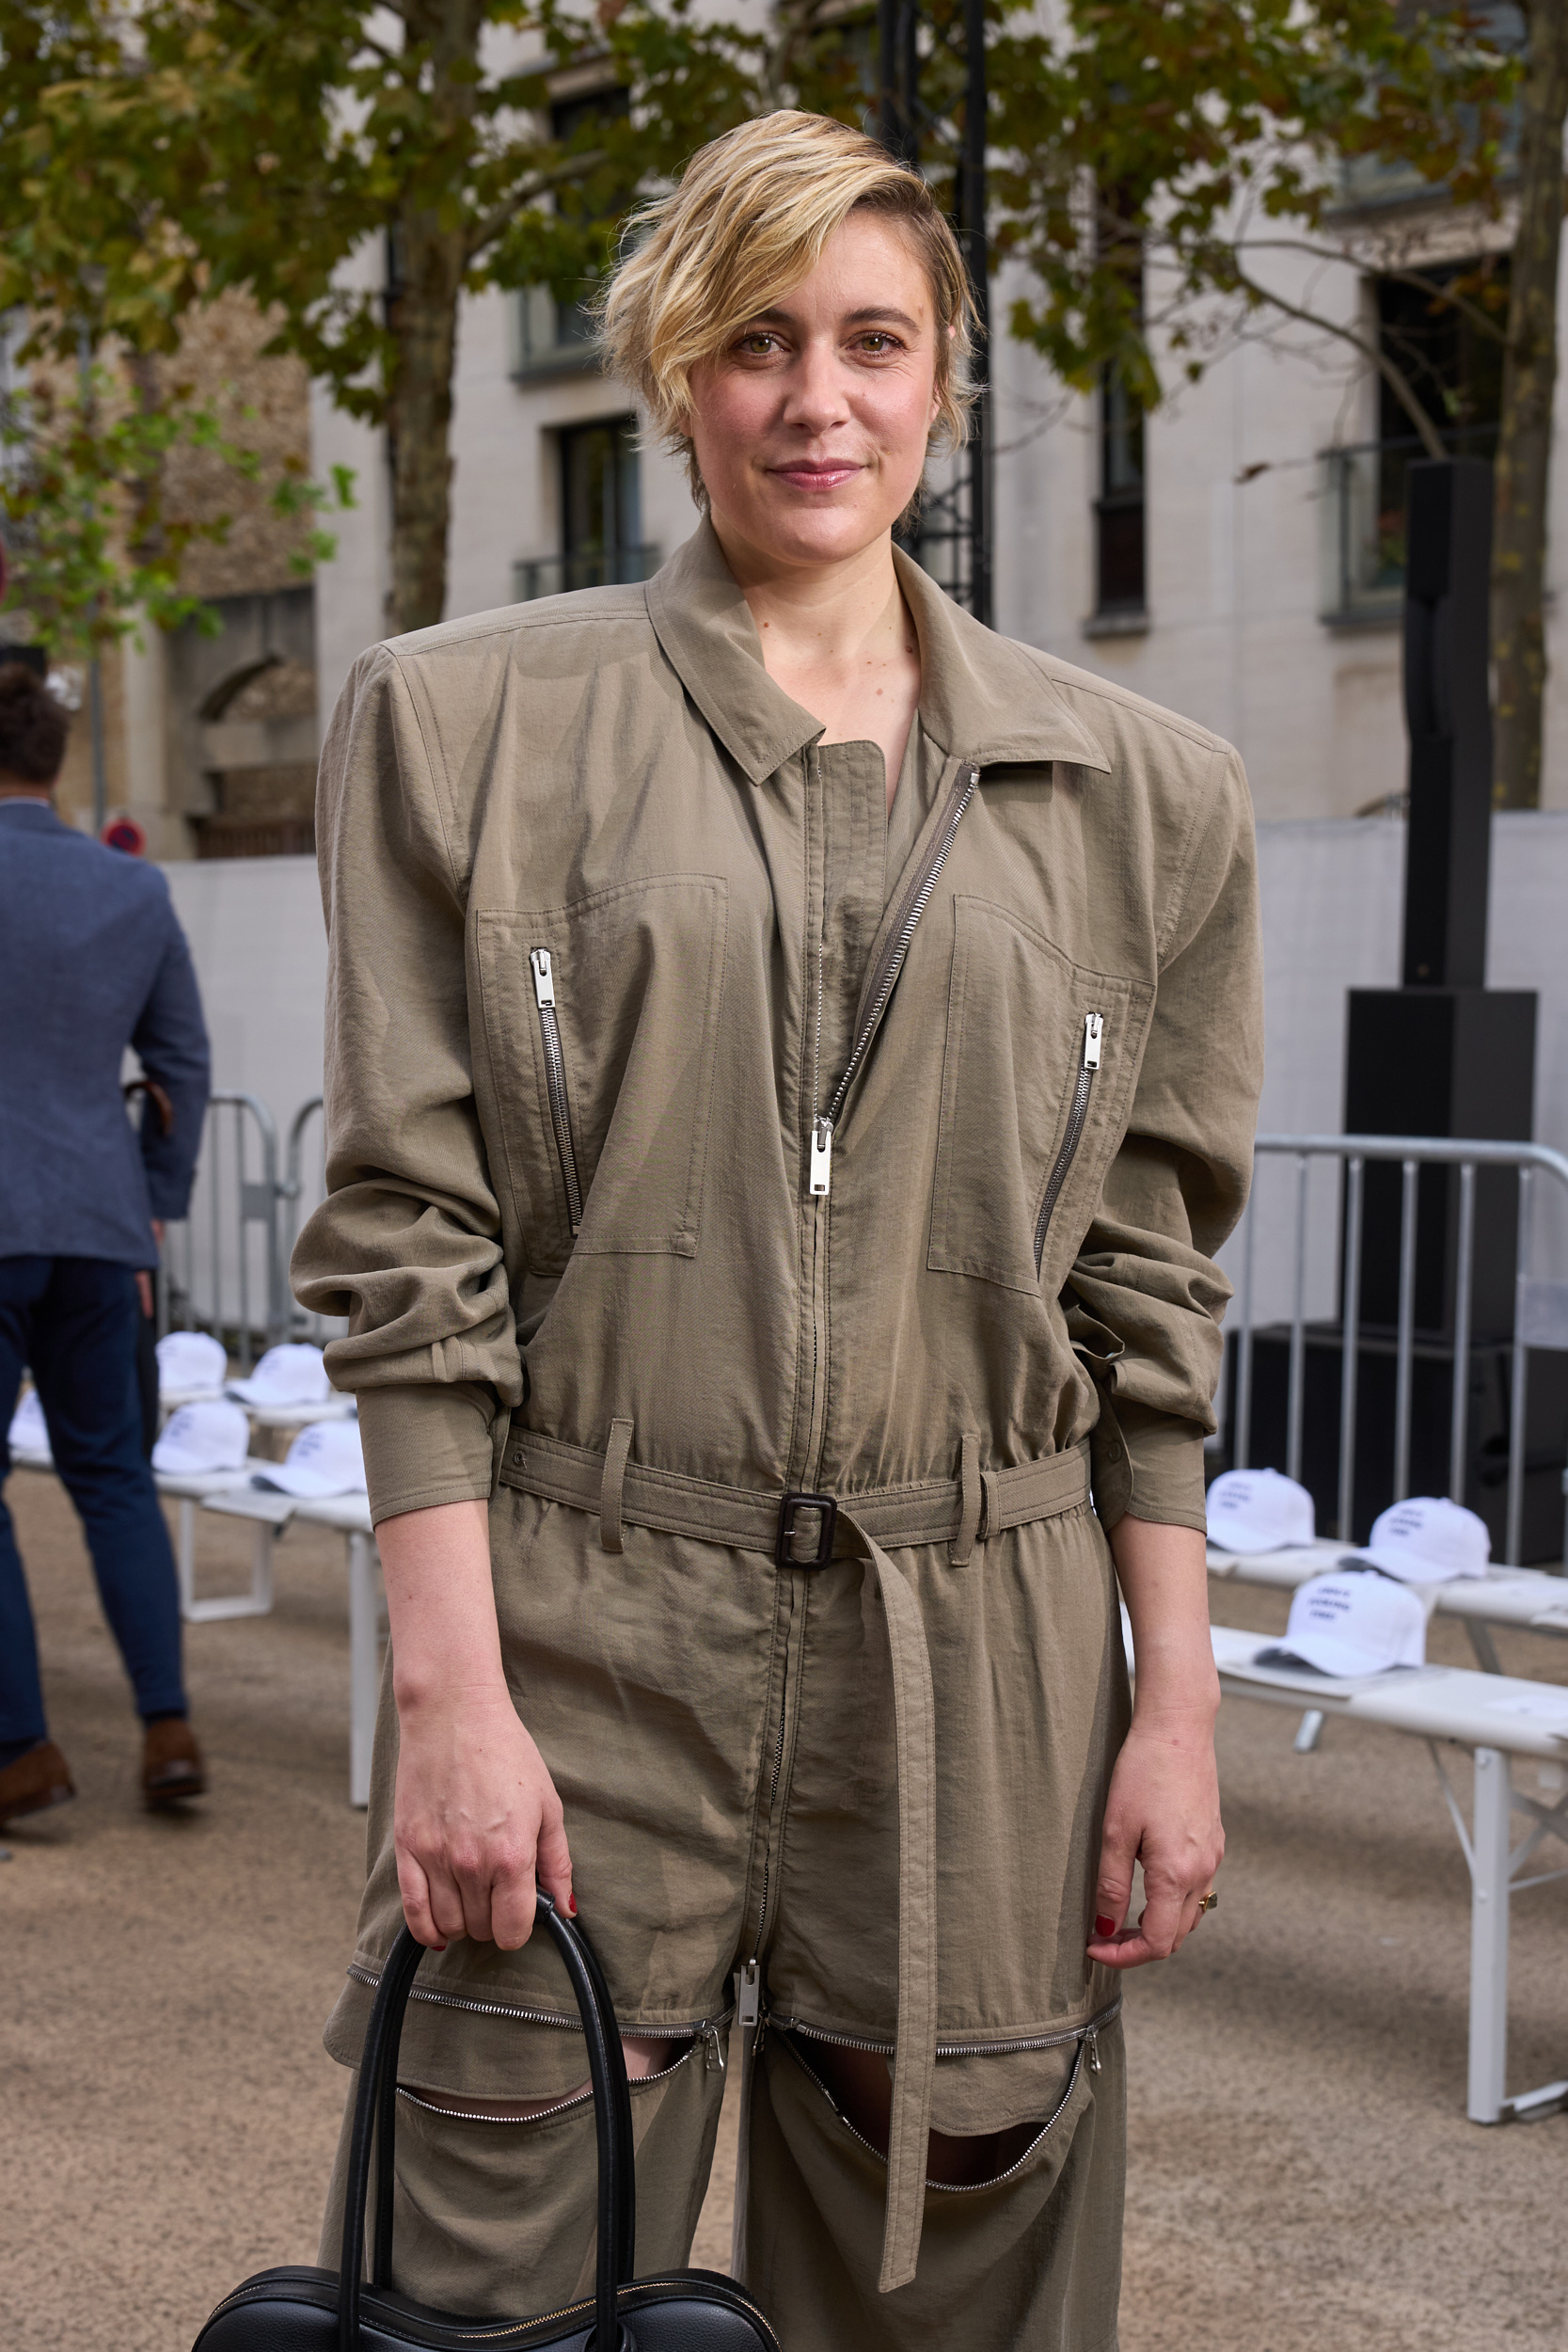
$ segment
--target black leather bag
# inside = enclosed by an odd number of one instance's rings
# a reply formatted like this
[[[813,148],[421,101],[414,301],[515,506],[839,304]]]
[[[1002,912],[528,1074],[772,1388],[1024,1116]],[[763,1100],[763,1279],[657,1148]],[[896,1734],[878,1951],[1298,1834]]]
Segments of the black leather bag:
[[[277,2267],[252,2276],[219,2304],[198,2337],[195,2352],[779,2352],[778,2340],[760,2310],[735,2280],[716,2273],[689,2269],[635,2280],[635,2186],[631,2110],[624,2057],[607,1985],[585,1934],[541,1892],[537,1913],[565,1963],[584,2026],[595,2116],[598,2160],[597,2265],[595,2297],[530,2320],[467,2319],[430,2310],[390,2288],[393,2162],[398,2051],[404,2014],[423,1948],[403,1929],[384,1970],[364,2043],[351,2145],[341,2268]],[[375,2223],[370,2282],[363,2282],[367,2203],[373,2137],[376,2172]]]

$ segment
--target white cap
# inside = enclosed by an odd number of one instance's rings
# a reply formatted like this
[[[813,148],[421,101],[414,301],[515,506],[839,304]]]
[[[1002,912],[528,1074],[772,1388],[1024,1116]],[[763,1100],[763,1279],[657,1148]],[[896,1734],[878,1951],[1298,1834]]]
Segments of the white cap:
[[[29,1389],[17,1405],[9,1424],[8,1440],[9,1448],[19,1452],[51,1454],[50,1442],[40,1398],[36,1389]]]
[[[160,1389],[164,1391],[187,1391],[204,1389],[222,1390],[228,1374],[228,1355],[221,1342],[204,1331],[171,1331],[157,1343],[156,1351]]]
[[[358,1425],[351,1420],[311,1423],[292,1441],[285,1462],[259,1474],[255,1482],[301,1498],[315,1499],[366,1491],[367,1482]]]
[[[154,1445],[150,1463],[155,1471],[178,1476],[242,1469],[247,1457],[250,1425],[241,1406],[220,1398],[185,1405],[174,1413]]]
[[[1484,1521],[1476,1514],[1446,1499],[1418,1496],[1392,1505],[1375,1519],[1368,1546],[1356,1555],[1405,1583],[1434,1583],[1460,1578],[1482,1578],[1487,1574],[1491,1540]]]
[[[1236,1470],[1218,1476],[1209,1487],[1206,1502],[1209,1540],[1217,1547],[1238,1553],[1259,1552],[1312,1544],[1315,1534],[1314,1504],[1307,1488],[1275,1470]]]
[[[276,1345],[263,1355],[250,1376],[228,1383],[228,1393],[258,1407],[325,1404],[333,1395],[321,1347],[302,1343]]]
[[[1282,1648],[1327,1675],[1353,1676],[1374,1674],[1396,1666],[1419,1666],[1425,1662],[1426,1613],[1417,1594],[1374,1570],[1351,1566],[1313,1579],[1298,1588],[1292,1597]]]

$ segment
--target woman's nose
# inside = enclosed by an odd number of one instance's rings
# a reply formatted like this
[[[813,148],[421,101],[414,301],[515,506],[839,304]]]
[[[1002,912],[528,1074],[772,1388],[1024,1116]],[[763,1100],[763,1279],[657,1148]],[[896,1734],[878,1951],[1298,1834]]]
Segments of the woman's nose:
[[[848,414],[836,352],[831,340],[811,340],[803,346],[791,372],[785,410],[786,420],[818,430],[844,420]]]

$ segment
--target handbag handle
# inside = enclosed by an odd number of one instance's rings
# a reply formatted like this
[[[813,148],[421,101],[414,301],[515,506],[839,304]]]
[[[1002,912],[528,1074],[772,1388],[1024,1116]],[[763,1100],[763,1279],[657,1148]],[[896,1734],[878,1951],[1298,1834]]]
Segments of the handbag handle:
[[[581,1928],[562,1915],[546,1893],[536,1891],[536,1917],[550,1935],[566,1968],[583,2026],[594,2101],[598,2168],[595,2328],[585,2352],[621,2352],[624,2333],[617,2319],[618,2289],[635,2275],[635,2178],[630,2099],[621,2038],[600,1965]],[[404,1926],[384,1966],[362,2052],[348,2166],[339,2292],[339,2352],[359,2352],[360,2308],[372,2140],[376,2166],[376,2209],[371,2283],[389,2284],[398,2049],[406,2005],[425,1949]]]

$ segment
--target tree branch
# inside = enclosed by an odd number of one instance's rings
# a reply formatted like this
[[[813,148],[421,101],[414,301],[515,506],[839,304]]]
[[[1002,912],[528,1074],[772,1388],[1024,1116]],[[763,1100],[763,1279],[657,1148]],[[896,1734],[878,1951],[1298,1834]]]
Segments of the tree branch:
[[[1351,250],[1320,247],[1306,240],[1280,239],[1242,239],[1235,249],[1251,252],[1285,251],[1358,270],[1374,267],[1378,276],[1429,293],[1500,343],[1506,343],[1506,328],[1471,299],[1441,284],[1422,271],[1397,267],[1357,258]]]
[[[1238,287],[1259,302],[1319,331],[1347,342],[1382,373],[1412,422],[1429,457],[1441,460],[1449,454],[1439,434],[1403,371],[1375,343],[1352,327],[1324,317],[1289,300],[1252,279],[1239,266],[1235,275]]]
[[[510,194],[507,199],[472,226],[465,244],[465,266],[469,264],[508,229],[522,211],[556,187],[585,178],[608,160],[606,150],[590,150],[557,166],[543,168]]]

